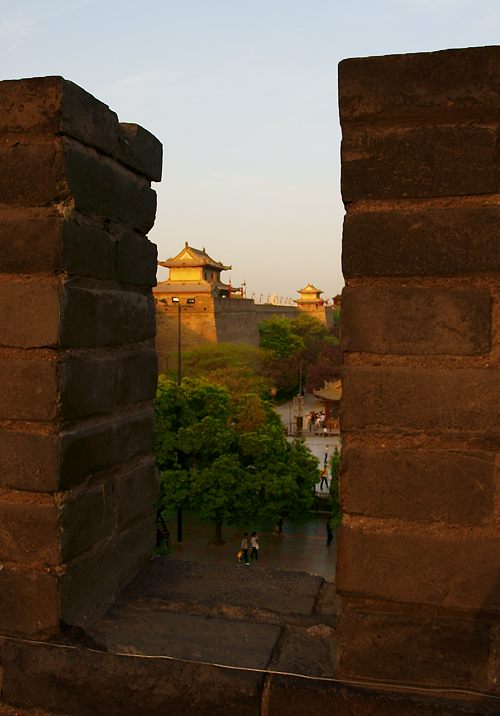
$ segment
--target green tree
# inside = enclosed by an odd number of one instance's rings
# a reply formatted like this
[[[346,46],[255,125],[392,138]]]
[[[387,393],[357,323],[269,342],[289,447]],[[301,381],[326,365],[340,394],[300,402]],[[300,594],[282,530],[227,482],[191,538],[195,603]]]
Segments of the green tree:
[[[273,383],[265,369],[268,355],[260,348],[246,344],[217,343],[201,346],[182,355],[183,376],[203,379],[209,383],[226,387],[233,400],[246,393],[254,393],[262,397],[269,397]],[[175,378],[177,373],[174,369],[170,377]]]
[[[241,396],[238,401],[232,401],[226,389],[193,379],[183,379],[181,387],[161,376],[156,403],[156,449],[161,478],[161,509],[187,507],[193,509],[201,518],[213,521],[216,529],[215,542],[222,542],[222,523],[233,523],[270,517],[276,520],[286,512],[295,520],[306,518],[312,505],[314,486],[318,479],[318,462],[301,442],[289,443],[284,436],[280,420],[268,404],[255,394]]]
[[[293,331],[293,325],[291,320],[283,317],[276,316],[259,323],[260,342],[261,347],[270,352],[274,357],[283,358],[288,358],[294,354],[299,353],[304,350],[305,346],[302,338]]]

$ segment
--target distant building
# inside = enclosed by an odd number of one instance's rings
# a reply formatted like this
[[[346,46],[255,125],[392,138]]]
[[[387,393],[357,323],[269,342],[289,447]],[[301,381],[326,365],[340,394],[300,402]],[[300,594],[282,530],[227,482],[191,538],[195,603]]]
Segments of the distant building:
[[[227,342],[248,344],[258,346],[260,341],[258,326],[261,321],[277,315],[293,318],[298,310],[293,306],[268,303],[256,304],[254,300],[245,298],[245,286],[235,288],[221,279],[221,273],[232,268],[211,258],[204,249],[192,248],[187,242],[179,254],[158,264],[170,270],[168,279],[159,283],[153,290],[156,305],[157,327],[156,345],[160,371],[167,371],[177,350],[179,309],[181,313],[181,351],[188,351],[207,343]]]
[[[187,241],[179,254],[172,258],[158,262],[158,265],[169,269],[169,278],[165,281],[159,283],[155,290],[155,294],[167,297],[172,296],[197,298],[202,296],[223,297],[230,297],[233,292],[241,296],[241,288],[234,292],[231,286],[222,281],[220,275],[222,271],[230,270],[232,266],[227,266],[211,258],[206,252],[204,248],[200,250],[189,246]]]
[[[310,283],[298,291],[300,297],[294,300],[300,310],[306,312],[324,323],[330,328],[333,324],[333,308],[329,306],[327,300],[321,298],[321,294],[325,292],[317,288]]]
[[[339,430],[340,403],[342,395],[342,384],[340,379],[332,381],[326,381],[324,386],[322,389],[314,390],[314,395],[323,402],[325,415],[325,424],[329,431]]]

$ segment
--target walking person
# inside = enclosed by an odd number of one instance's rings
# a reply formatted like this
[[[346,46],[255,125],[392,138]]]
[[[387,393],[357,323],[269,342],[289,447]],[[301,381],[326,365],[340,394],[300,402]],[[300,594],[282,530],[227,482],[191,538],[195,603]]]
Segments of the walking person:
[[[240,547],[241,551],[240,562],[245,562],[246,566],[250,566],[248,552],[249,548],[248,533],[244,532]]]
[[[256,559],[254,560],[258,560],[258,554],[259,546],[257,533],[254,531],[251,536],[250,543],[251,549],[250,553],[250,557]]]
[[[320,486],[320,490],[323,489],[323,482],[325,485],[325,487],[328,491],[328,469],[325,465],[320,473],[321,477]]]

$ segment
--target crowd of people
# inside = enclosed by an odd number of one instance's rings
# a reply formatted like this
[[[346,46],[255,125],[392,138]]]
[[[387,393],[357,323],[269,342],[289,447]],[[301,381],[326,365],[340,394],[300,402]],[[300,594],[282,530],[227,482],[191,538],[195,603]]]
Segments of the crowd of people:
[[[326,430],[326,417],[324,411],[316,412],[313,410],[306,414],[306,428],[309,432],[322,433]]]

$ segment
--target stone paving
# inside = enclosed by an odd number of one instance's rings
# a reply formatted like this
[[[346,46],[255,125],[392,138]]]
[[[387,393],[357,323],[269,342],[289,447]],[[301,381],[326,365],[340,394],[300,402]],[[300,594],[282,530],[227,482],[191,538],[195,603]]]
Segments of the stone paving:
[[[176,520],[174,514],[168,522],[170,533],[170,548],[169,553],[173,558],[215,564],[233,565],[243,570],[247,568],[237,562],[236,553],[240,544],[243,531],[258,530],[260,547],[258,561],[251,560],[250,570],[259,570],[273,568],[306,572],[313,575],[318,575],[328,580],[333,580],[335,571],[335,541],[328,547],[326,543],[326,516],[313,518],[303,525],[294,525],[285,518],[282,535],[277,535],[273,532],[272,525],[255,525],[251,524],[241,527],[228,526],[223,528],[224,545],[215,545],[210,542],[214,539],[214,528],[212,524],[200,521],[192,514],[184,513],[183,543],[178,543],[176,539]]]

